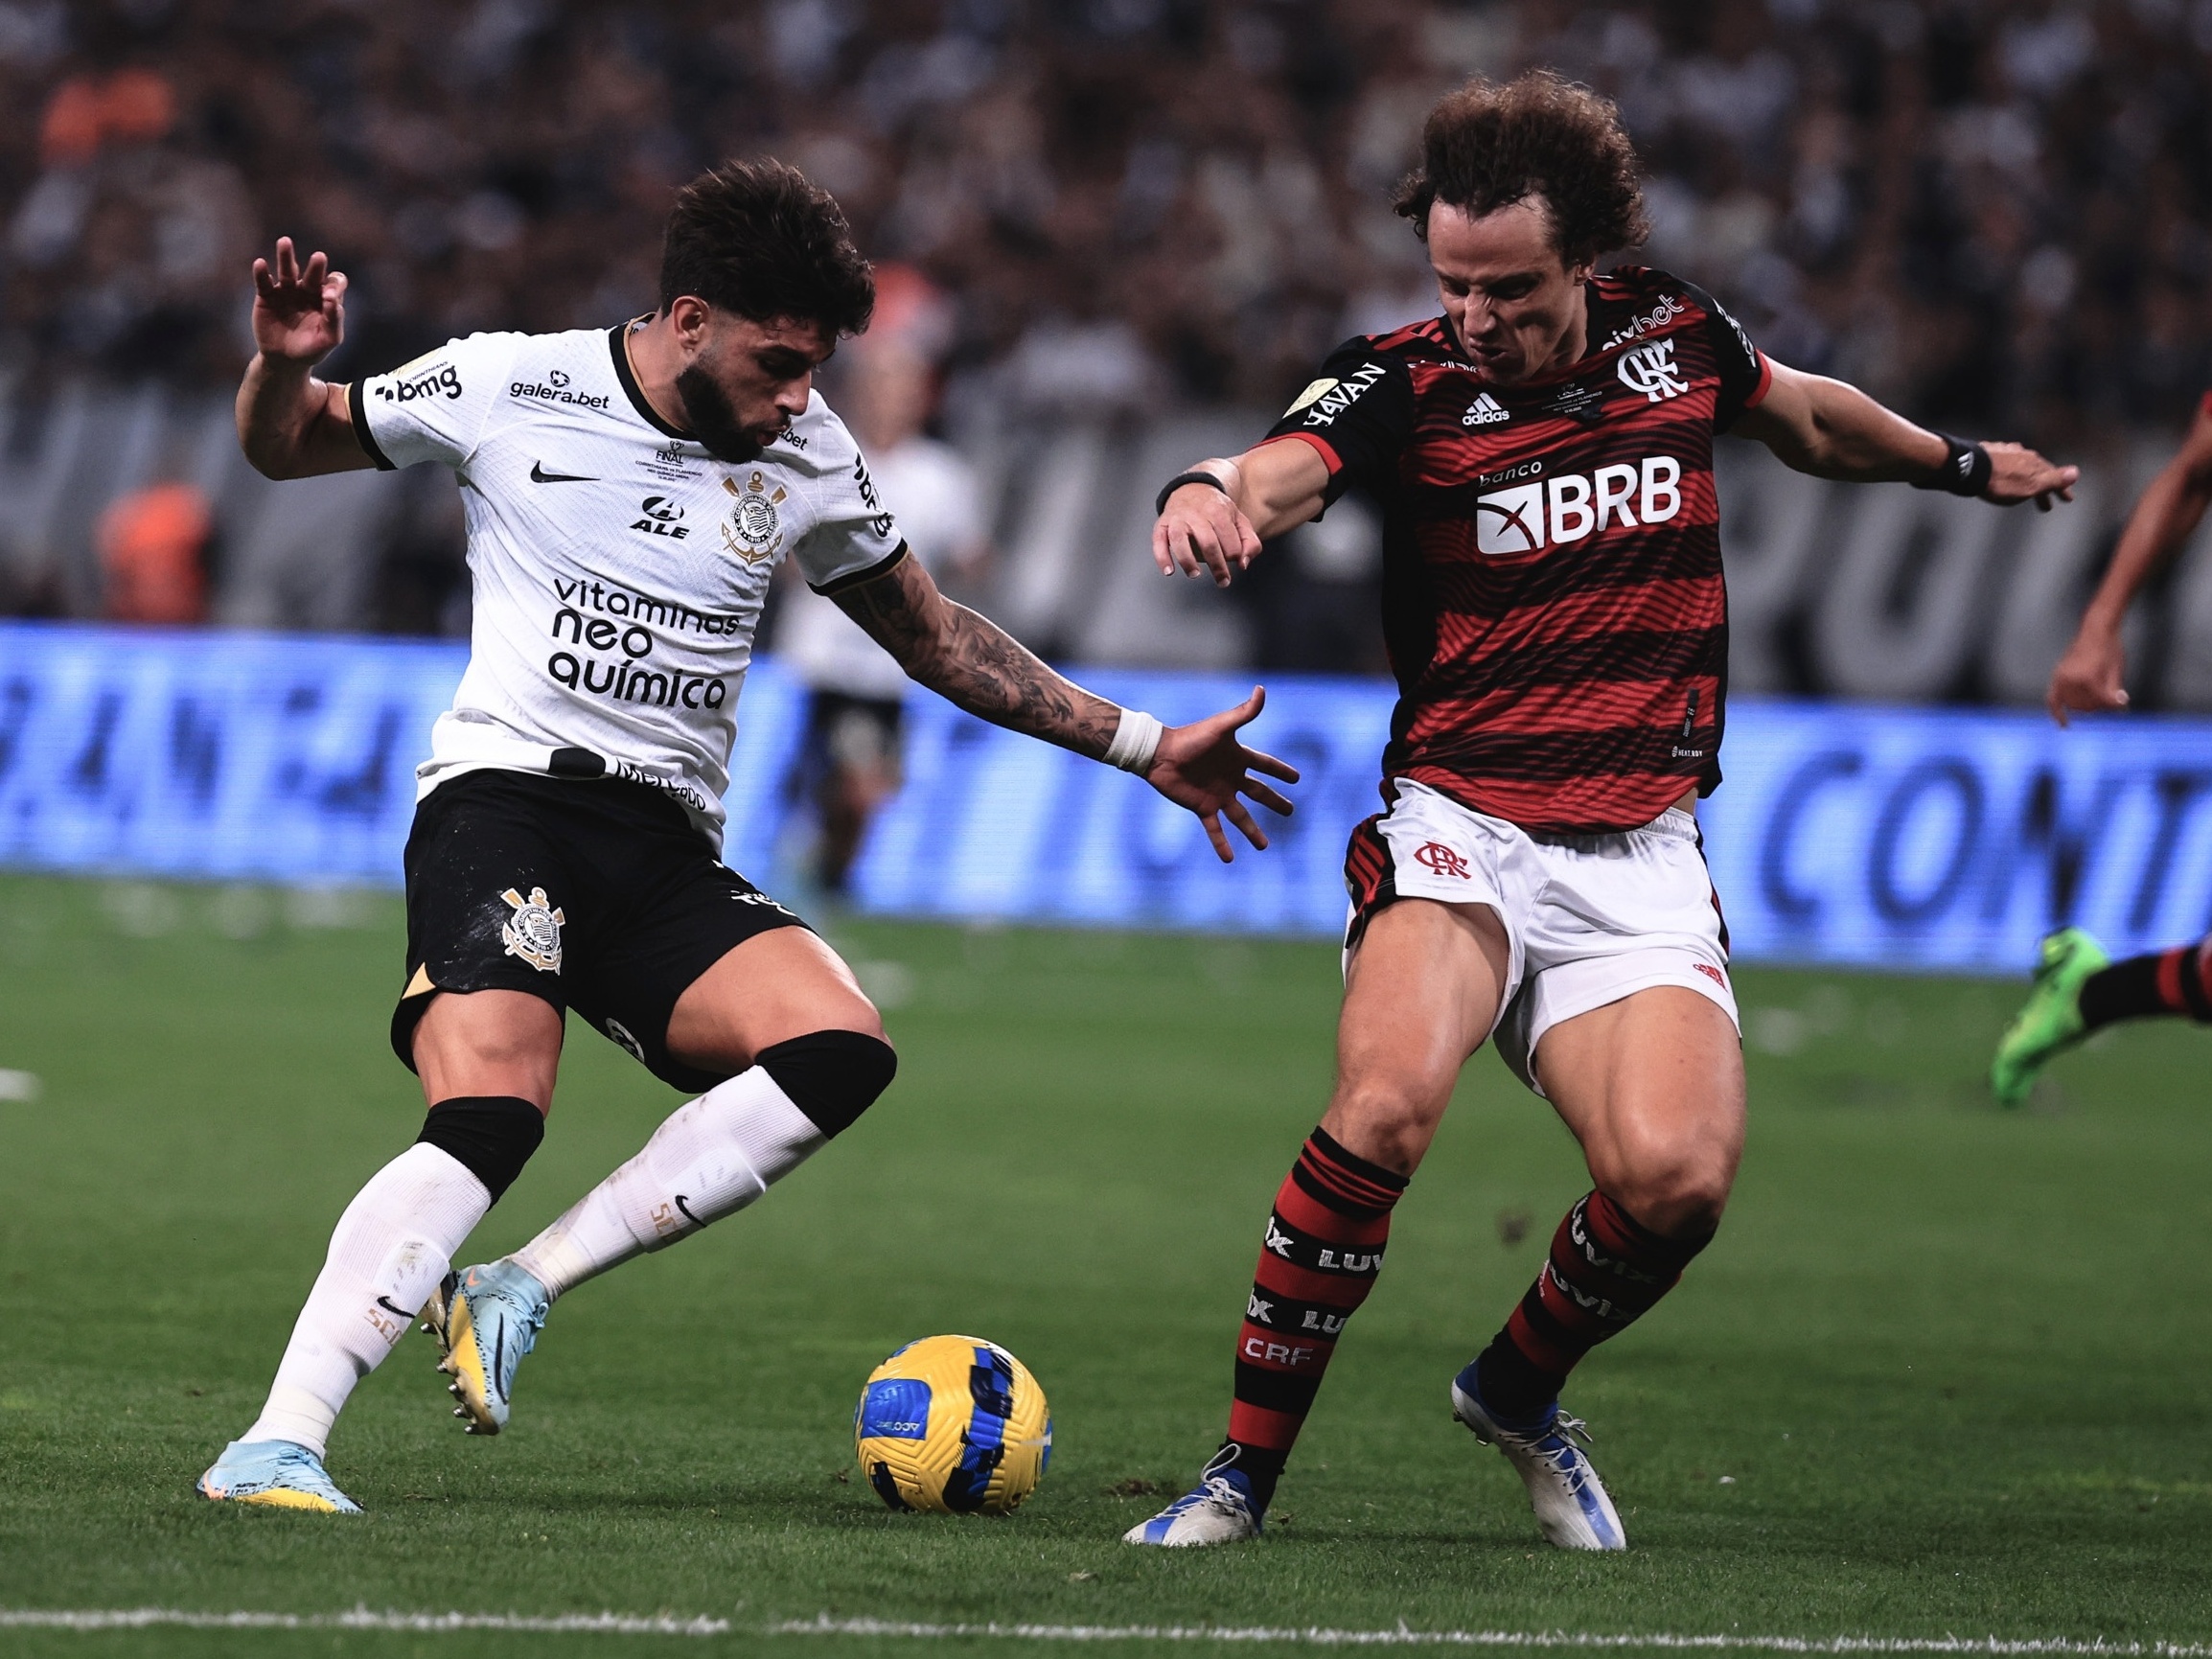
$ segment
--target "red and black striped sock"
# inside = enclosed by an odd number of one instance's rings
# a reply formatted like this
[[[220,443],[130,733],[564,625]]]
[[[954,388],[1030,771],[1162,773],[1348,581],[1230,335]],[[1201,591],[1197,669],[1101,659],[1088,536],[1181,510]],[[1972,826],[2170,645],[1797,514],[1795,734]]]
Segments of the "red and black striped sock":
[[[2157,1015],[2184,1015],[2199,1023],[2212,1023],[2212,961],[2207,961],[2207,943],[2125,959],[2097,972],[2083,982],[2079,1002],[2086,1030],[2094,1030],[2120,1020]]]
[[[1392,1209],[1408,1185],[1405,1178],[1357,1157],[1318,1127],[1306,1142],[1275,1199],[1237,1345],[1233,1401],[1225,1451],[1233,1450],[1233,1464],[1250,1477],[1257,1505],[1263,1510],[1313,1402],[1344,1325],[1367,1297],[1383,1261]]]
[[[1478,1359],[1477,1383],[1485,1404],[1504,1417],[1526,1420],[1539,1417],[1556,1397],[1568,1374],[1592,1347],[1624,1329],[1676,1285],[1686,1265],[1709,1243],[1712,1233],[1687,1240],[1665,1238],[1640,1224],[1602,1192],[1593,1190],[1571,1209],[1555,1233],[1546,1264],[1503,1328]]]

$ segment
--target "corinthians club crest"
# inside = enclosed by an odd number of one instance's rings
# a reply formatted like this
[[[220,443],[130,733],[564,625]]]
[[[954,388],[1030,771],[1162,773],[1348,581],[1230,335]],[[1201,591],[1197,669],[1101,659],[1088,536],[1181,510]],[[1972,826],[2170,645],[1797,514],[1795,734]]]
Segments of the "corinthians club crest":
[[[501,935],[507,954],[517,956],[538,970],[559,974],[562,963],[561,930],[565,920],[563,910],[550,908],[545,890],[533,887],[527,900],[512,888],[500,895],[515,912],[502,927]]]
[[[736,499],[736,505],[721,528],[726,547],[749,565],[773,556],[780,546],[783,533],[778,509],[788,493],[781,485],[770,490],[762,472],[755,471],[742,488],[726,474],[722,486]]]

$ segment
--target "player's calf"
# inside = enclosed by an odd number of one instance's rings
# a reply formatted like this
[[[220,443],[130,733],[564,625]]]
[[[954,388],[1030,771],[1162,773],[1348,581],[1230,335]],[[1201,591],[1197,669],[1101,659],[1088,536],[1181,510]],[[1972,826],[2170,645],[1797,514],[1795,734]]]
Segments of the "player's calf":
[[[867,1033],[827,1029],[763,1048],[752,1066],[684,1105],[663,1122],[642,1149],[524,1247],[501,1261],[472,1267],[448,1277],[424,1317],[444,1349],[441,1365],[470,1433],[495,1434],[508,1422],[516,1371],[532,1348],[552,1302],[574,1286],[639,1255],[664,1248],[749,1206],[866,1111],[896,1074],[896,1056],[889,1045]]]

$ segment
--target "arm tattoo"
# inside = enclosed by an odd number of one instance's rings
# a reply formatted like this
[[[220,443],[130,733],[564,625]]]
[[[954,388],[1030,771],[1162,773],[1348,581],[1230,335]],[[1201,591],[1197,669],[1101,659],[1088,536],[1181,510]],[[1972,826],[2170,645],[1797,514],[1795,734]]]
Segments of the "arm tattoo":
[[[909,556],[882,577],[836,594],[836,602],[901,664],[911,678],[979,719],[1098,758],[1105,754],[1118,726],[1119,707],[1072,684],[981,614],[945,599],[916,559]]]

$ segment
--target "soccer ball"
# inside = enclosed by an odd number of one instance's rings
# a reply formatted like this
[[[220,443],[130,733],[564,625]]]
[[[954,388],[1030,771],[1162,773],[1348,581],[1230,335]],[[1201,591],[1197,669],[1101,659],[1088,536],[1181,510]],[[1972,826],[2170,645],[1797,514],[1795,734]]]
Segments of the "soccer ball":
[[[982,1339],[946,1334],[911,1343],[897,1350],[870,1375],[855,1416],[856,1444],[862,1470],[882,1499],[894,1510],[1001,1514],[1011,1511],[1033,1491],[1050,1460],[1052,1430],[1046,1395],[1030,1372],[1008,1351]]]

